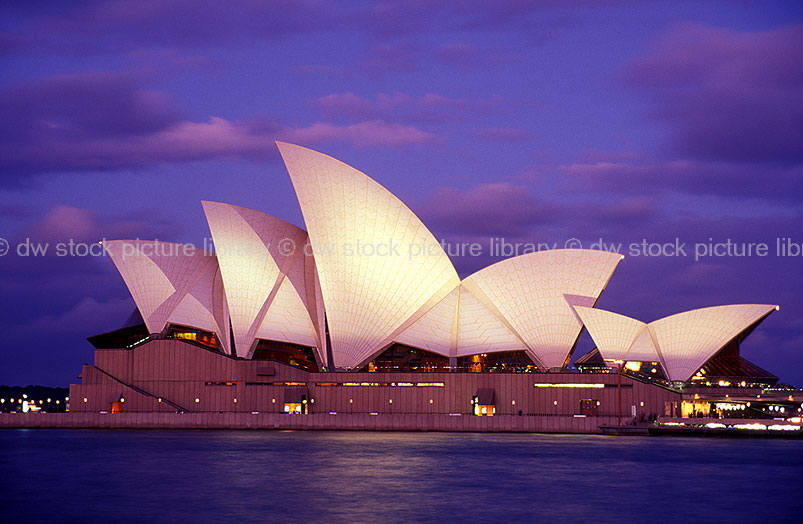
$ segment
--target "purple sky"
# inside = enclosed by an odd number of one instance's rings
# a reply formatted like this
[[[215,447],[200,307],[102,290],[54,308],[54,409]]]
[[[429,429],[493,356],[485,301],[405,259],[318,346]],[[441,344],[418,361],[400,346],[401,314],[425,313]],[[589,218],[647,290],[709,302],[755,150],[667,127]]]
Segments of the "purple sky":
[[[506,0],[352,2],[347,9],[332,2],[140,0],[132,1],[17,2],[0,6],[0,234],[12,250],[0,259],[0,383],[67,385],[93,357],[87,336],[119,328],[135,306],[109,258],[56,256],[55,243],[138,237],[201,244],[208,233],[200,202],[206,198],[258,209],[303,226],[299,208],[273,140],[285,140],[325,152],[364,171],[406,202],[440,240],[487,243],[490,236],[512,242],[591,242],[622,243],[626,255],[632,242],[686,242],[688,257],[626,257],[597,306],[648,321],[688,309],[730,303],[776,303],[782,306],[743,344],[743,355],[795,385],[803,386],[803,257],[777,257],[774,244],[779,236],[803,245],[803,16],[799,2],[574,2]],[[694,243],[714,241],[763,242],[771,246],[768,256],[694,258]],[[498,259],[485,251],[482,257],[453,259],[462,277]],[[20,257],[16,251],[25,239],[50,243],[46,257]],[[594,346],[586,335],[577,350],[580,355]]]

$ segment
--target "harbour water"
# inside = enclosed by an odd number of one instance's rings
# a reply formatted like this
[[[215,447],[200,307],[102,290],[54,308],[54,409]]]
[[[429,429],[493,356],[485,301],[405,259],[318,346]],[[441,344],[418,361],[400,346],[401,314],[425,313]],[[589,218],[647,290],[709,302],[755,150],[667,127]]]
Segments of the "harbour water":
[[[803,522],[803,441],[795,440],[616,437],[580,435],[250,431],[62,430],[0,430],[0,523],[76,522],[89,523],[136,522],[247,522],[396,523],[493,522],[516,523],[545,522]]]

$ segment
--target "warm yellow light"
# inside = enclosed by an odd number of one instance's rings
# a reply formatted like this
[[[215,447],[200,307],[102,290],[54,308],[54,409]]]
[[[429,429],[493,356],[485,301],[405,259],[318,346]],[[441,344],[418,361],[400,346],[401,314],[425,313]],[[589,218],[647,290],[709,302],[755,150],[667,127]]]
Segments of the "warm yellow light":
[[[513,399],[511,403],[513,403],[511,404],[515,406],[516,405],[516,401],[514,400]]]
[[[239,401],[238,400],[237,398],[234,398],[233,401],[235,404]]]
[[[533,387],[540,388],[591,388],[600,389],[605,387],[605,384],[601,383],[535,383]]]
[[[556,400],[552,403],[556,406],[558,405],[558,401]]]
[[[84,397],[83,400],[84,403],[87,403],[88,400],[87,397]]]
[[[433,404],[433,399],[430,399],[429,402],[431,404]]]
[[[195,403],[199,403],[200,401],[200,399],[199,398],[195,398]]]
[[[273,405],[274,404],[276,403],[276,399],[274,397],[272,400]]]
[[[125,399],[121,397],[120,400],[121,403],[125,402]]]
[[[644,402],[642,400],[640,403],[640,407],[643,407],[644,406]]]
[[[162,398],[160,396],[158,399],[157,397],[157,402],[160,403],[162,402]]]
[[[640,371],[641,366],[641,362],[632,361],[628,361],[625,365],[625,368],[632,371],[636,372]]]
[[[352,404],[353,404],[353,399],[349,399],[349,403]]]
[[[392,404],[393,402],[393,400],[391,399],[389,399],[389,403]]]

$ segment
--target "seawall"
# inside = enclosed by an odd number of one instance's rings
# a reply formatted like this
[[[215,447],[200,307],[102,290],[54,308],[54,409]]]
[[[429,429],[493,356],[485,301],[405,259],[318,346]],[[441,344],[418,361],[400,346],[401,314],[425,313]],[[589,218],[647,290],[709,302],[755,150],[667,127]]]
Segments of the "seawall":
[[[517,416],[505,415],[490,417],[479,417],[470,415],[428,414],[379,414],[355,413],[293,415],[270,413],[159,413],[149,412],[127,413],[72,412],[68,413],[18,413],[0,414],[0,428],[149,429],[237,429],[403,431],[488,432],[516,432],[590,434],[600,434],[599,426],[617,424],[616,417],[599,416],[595,417],[558,416]]]

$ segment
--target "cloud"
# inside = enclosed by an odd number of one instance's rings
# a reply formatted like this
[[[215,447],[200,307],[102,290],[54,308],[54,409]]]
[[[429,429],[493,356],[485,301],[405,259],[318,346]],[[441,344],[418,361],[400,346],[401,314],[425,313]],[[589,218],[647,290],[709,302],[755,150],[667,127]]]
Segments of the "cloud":
[[[625,80],[628,85],[646,92],[654,104],[651,113],[653,120],[671,125],[674,150],[682,156],[710,160],[747,162],[800,163],[803,159],[803,106],[799,103],[803,95],[803,71],[798,57],[803,49],[803,24],[758,32],[746,32],[710,27],[699,24],[683,24],[673,28],[660,38],[644,56],[629,65],[625,73]]]
[[[351,92],[344,93],[333,93],[316,99],[312,102],[320,108],[324,117],[328,118],[345,116],[351,118],[387,118],[392,116],[401,108],[412,105],[413,100],[410,96],[399,92],[395,92],[390,94],[380,93],[373,98],[363,97]]]
[[[465,189],[446,187],[436,189],[421,206],[417,206],[416,211],[422,218],[436,230],[445,233],[504,236],[520,236],[537,224],[548,224],[553,218],[558,206],[545,202],[539,201],[528,187],[504,182],[484,184]]]
[[[438,62],[445,64],[459,65],[468,66],[475,65],[478,61],[480,54],[478,48],[472,44],[468,43],[450,43],[446,44],[442,44],[433,51],[433,58]]]
[[[71,239],[81,242],[97,242],[104,238],[134,238],[142,234],[150,227],[145,222],[126,217],[118,218],[112,220],[101,216],[96,211],[64,205],[57,205],[50,209],[41,220],[25,232],[25,236],[40,242],[49,242],[53,243]]]
[[[476,134],[485,141],[494,142],[519,142],[531,138],[531,133],[528,131],[523,129],[509,128],[487,128],[477,132]]]
[[[391,123],[380,120],[373,120],[345,126],[339,126],[327,123],[319,122],[303,128],[289,129],[282,132],[282,137],[295,142],[313,144],[322,142],[339,141],[347,142],[357,147],[386,146],[401,146],[415,144],[431,144],[439,141],[434,135],[414,127]]]
[[[416,97],[399,92],[387,93],[380,93],[372,97],[358,95],[352,92],[334,93],[313,100],[312,103],[320,109],[325,118],[341,118],[345,120],[378,119],[407,123],[425,123],[436,124],[486,114],[502,105],[504,101],[501,97],[493,95],[485,99],[452,98],[434,93],[429,93]]]
[[[347,11],[335,9],[328,3],[311,0],[276,0],[269,2],[244,0],[221,3],[209,0],[123,0],[114,2],[98,1],[72,2],[69,9],[57,2],[37,5],[38,9],[11,8],[15,23],[10,37],[14,37],[12,51],[22,48],[85,54],[118,52],[142,46],[157,47],[200,47],[250,38],[272,39],[319,30],[324,31],[348,22]]]
[[[78,141],[99,136],[128,137],[160,131],[180,121],[181,116],[164,93],[139,88],[133,75],[92,72],[81,74],[55,76],[0,89],[0,113],[4,114],[0,128],[0,136],[6,144],[24,142],[34,137]]]
[[[138,88],[135,79],[127,75],[87,73],[82,75],[52,77],[4,89],[0,93],[0,108],[5,117],[0,125],[0,175],[6,185],[18,184],[28,175],[52,172],[135,168],[165,163],[217,159],[279,159],[273,141],[283,139],[309,145],[337,141],[349,143],[357,147],[396,147],[414,144],[429,144],[438,142],[435,136],[414,126],[374,118],[343,125],[320,121],[304,126],[291,125],[267,119],[236,122],[213,116],[204,122],[186,120],[163,93]],[[330,104],[335,108],[337,99]]]
[[[657,192],[677,192],[700,195],[719,195],[743,198],[747,196],[784,201],[799,201],[797,197],[803,190],[803,166],[768,166],[760,164],[744,164],[735,162],[691,160],[657,161],[641,158],[636,161],[621,161],[580,163],[557,166],[551,169],[567,176],[571,187],[586,190],[590,189],[609,194],[627,194],[648,195]]]

